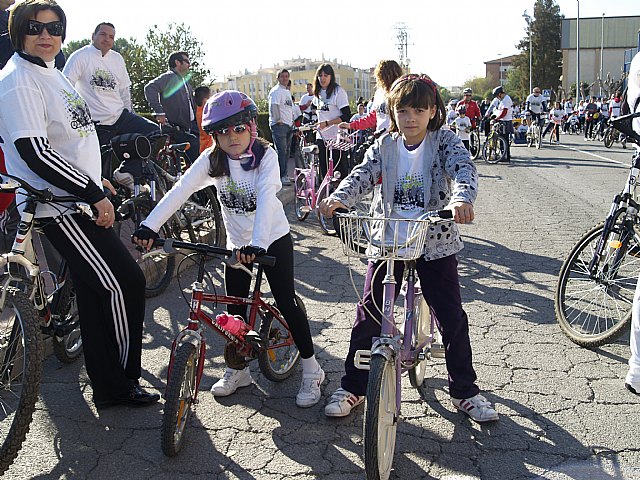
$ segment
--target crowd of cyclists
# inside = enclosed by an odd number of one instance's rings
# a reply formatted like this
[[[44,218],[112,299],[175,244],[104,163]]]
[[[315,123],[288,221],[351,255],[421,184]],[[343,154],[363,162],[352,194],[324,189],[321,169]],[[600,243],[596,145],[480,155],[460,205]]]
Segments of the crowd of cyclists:
[[[576,123],[588,138],[607,121],[621,114],[622,99],[619,91],[609,99],[588,98],[574,106],[570,99],[551,108],[537,86],[522,105],[515,105],[501,85],[493,90],[494,100],[475,103],[470,87],[463,91],[464,98],[446,107],[436,84],[426,75],[404,74],[397,62],[383,59],[375,69],[377,90],[371,102],[359,101],[357,118],[352,116],[345,90],[340,87],[331,64],[321,64],[294,110],[286,70],[278,71],[278,82],[269,97],[270,123],[276,149],[258,137],[256,103],[245,94],[238,91],[194,92],[185,77],[190,64],[187,52],[175,52],[168,59],[169,71],[148,84],[146,90],[159,124],[172,119],[181,124],[194,147],[193,164],[134,234],[136,244],[150,249],[160,227],[187,197],[205,186],[215,185],[227,233],[227,246],[236,250],[237,260],[250,265],[257,256],[267,254],[277,257],[276,267],[264,267],[271,290],[288,322],[302,358],[303,376],[295,404],[306,408],[320,402],[325,373],[316,359],[307,317],[295,301],[293,252],[295,247],[281,201],[275,195],[288,180],[282,162],[288,161],[292,141],[290,134],[297,119],[316,123],[322,168],[327,163],[326,138],[335,139],[339,130],[385,129],[388,133],[376,141],[353,171],[340,170],[340,187],[319,206],[329,216],[337,207],[352,206],[361,196],[372,191],[383,192],[374,206],[375,214],[401,218],[417,218],[426,209],[452,209],[455,221],[445,235],[432,237],[416,270],[437,316],[445,349],[452,405],[480,423],[498,420],[498,414],[477,387],[472,361],[468,319],[461,303],[456,254],[463,246],[456,225],[473,221],[478,175],[469,153],[469,132],[474,129],[486,130],[491,122],[501,122],[505,138],[515,134],[513,121],[521,118],[527,129],[546,114],[566,132]],[[157,130],[156,124],[135,114],[130,107],[130,83],[122,57],[112,50],[116,27],[105,21],[95,28],[91,44],[71,55],[63,73],[54,67],[67,29],[65,13],[54,0],[25,0],[12,9],[7,28],[15,52],[0,73],[0,130],[7,171],[29,181],[34,186],[77,197],[94,206],[97,220],[45,208],[35,212],[45,234],[68,261],[77,292],[87,368],[96,408],[149,405],[159,400],[159,395],[145,391],[139,384],[144,310],[144,277],[113,231],[114,210],[102,187],[110,188],[100,161],[100,125],[105,138],[122,133],[146,133]],[[353,352],[370,345],[380,323],[359,303],[342,382],[325,407],[327,417],[347,416],[364,398],[367,372],[353,367]],[[253,383],[248,366],[241,369],[229,367],[212,388],[213,395],[224,396]],[[376,262],[369,263],[363,303],[376,303],[382,292]],[[233,294],[246,296],[249,287],[244,274],[226,269],[226,288]],[[230,312],[243,317],[246,312],[228,307]],[[201,148],[200,138],[212,145]],[[512,160],[508,149],[505,161]]]

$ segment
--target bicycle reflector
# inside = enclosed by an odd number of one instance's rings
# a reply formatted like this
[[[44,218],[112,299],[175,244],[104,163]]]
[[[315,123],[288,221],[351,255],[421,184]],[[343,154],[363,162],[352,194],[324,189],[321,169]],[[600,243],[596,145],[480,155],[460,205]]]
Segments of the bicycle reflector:
[[[610,248],[615,249],[620,249],[622,246],[622,242],[621,242],[617,240],[613,240],[609,242],[609,244]]]
[[[121,162],[132,159],[148,159],[151,153],[151,144],[147,137],[143,135],[135,133],[131,133],[115,136],[111,141],[111,146],[116,156]]]

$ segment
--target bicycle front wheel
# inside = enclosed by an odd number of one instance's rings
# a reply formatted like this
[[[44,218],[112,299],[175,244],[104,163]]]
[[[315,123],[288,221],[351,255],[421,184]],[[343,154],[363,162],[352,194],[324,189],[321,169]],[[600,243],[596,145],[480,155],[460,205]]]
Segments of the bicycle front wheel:
[[[6,293],[5,305],[0,314],[0,476],[6,471],[15,459],[29,430],[38,395],[44,352],[43,344],[39,329],[37,314],[27,295],[15,288],[9,287]]]
[[[165,396],[165,403],[161,429],[161,445],[163,453],[168,456],[174,456],[180,451],[183,441],[183,436],[196,393],[196,379],[198,368],[197,348],[192,343],[183,343],[177,347],[167,385]]]
[[[416,298],[416,304],[414,308],[414,316],[412,336],[411,346],[412,350],[416,350],[418,346],[426,342],[431,332],[431,319],[430,310],[428,305],[421,295],[420,298]],[[410,382],[413,387],[417,389],[421,388],[425,377],[426,371],[427,361],[426,357],[422,360],[416,357],[415,366],[408,371]],[[425,345],[424,349],[430,346]],[[421,352],[416,352],[417,355]]]
[[[294,342],[290,331],[284,323],[273,316],[270,312],[260,313],[261,319],[260,334],[265,346],[258,351],[258,361],[260,369],[264,376],[268,379],[275,382],[280,382],[291,376],[295,367],[299,361],[300,355],[297,347]],[[296,295],[295,300],[306,316],[307,312],[306,308],[300,297]]]
[[[470,133],[469,145],[470,147],[470,155],[472,160],[477,159],[481,151],[480,136],[477,130],[472,130]]]
[[[385,480],[389,478],[391,472],[395,447],[397,424],[396,397],[397,379],[395,361],[386,359],[382,354],[374,354],[371,358],[369,376],[366,397],[366,404],[363,429],[365,469],[367,480]]]
[[[325,234],[333,235],[336,233],[333,224],[331,217],[326,217],[321,213],[319,208],[317,208],[317,214],[318,218],[321,228]],[[317,195],[316,205],[319,205],[322,200],[329,197],[335,189],[332,183],[328,183],[328,184],[321,188]]]
[[[297,220],[303,221],[307,218],[311,209],[311,195],[308,190],[307,177],[305,173],[302,172],[298,174],[295,180],[295,212]]]
[[[603,252],[594,275],[589,273],[589,265],[594,256],[598,242],[603,235],[604,223],[599,224],[584,234],[566,259],[561,269],[555,294],[555,305],[556,317],[562,330],[572,341],[580,346],[594,348],[614,340],[624,333],[630,326],[631,310],[636,284],[640,271],[640,251],[639,240],[632,227],[625,226],[622,221],[624,211],[620,211],[612,230],[606,234]]]
[[[613,145],[615,138],[615,131],[612,127],[608,127],[605,133],[604,138],[604,144],[606,148],[611,148]]]
[[[482,148],[482,153],[483,157],[486,162],[491,164],[495,164],[501,161],[505,156],[507,147],[506,142],[502,136],[495,135],[489,138],[484,144]]]
[[[172,279],[175,266],[175,256],[166,253],[161,249],[154,249],[148,252],[141,248],[134,246],[131,242],[131,237],[140,223],[149,215],[151,208],[151,198],[135,198],[132,207],[135,212],[132,216],[114,225],[116,232],[142,270],[146,281],[145,296],[149,298],[157,296],[164,292]],[[160,238],[172,238],[172,231],[166,223],[159,231]]]

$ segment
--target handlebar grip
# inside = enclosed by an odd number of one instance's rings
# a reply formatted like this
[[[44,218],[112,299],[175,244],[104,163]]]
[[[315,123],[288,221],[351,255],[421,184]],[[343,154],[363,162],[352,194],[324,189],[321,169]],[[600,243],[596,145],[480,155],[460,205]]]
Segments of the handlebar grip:
[[[438,210],[437,212],[437,216],[443,219],[451,219],[455,216],[452,214],[455,213],[451,210],[446,209],[444,210]]]
[[[332,218],[333,225],[337,235],[343,242],[344,240],[344,236],[342,230],[340,226],[340,223],[337,215],[333,215]],[[345,208],[338,208],[334,210],[334,213],[348,213],[348,210]]]
[[[276,262],[276,258],[272,256],[266,255],[265,255],[254,258],[254,262],[261,264],[264,266],[272,267],[274,266]]]

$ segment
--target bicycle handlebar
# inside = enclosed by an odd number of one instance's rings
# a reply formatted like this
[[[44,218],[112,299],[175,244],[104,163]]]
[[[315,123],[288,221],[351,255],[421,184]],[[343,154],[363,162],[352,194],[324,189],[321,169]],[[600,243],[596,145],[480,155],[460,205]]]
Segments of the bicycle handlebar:
[[[166,253],[175,253],[177,249],[189,250],[202,255],[216,255],[235,258],[235,250],[230,250],[202,243],[194,243],[176,240],[171,238],[165,239],[158,238],[154,240],[154,244],[163,248]],[[276,258],[272,256],[264,255],[255,258],[254,262],[270,267],[274,266],[276,262]]]

